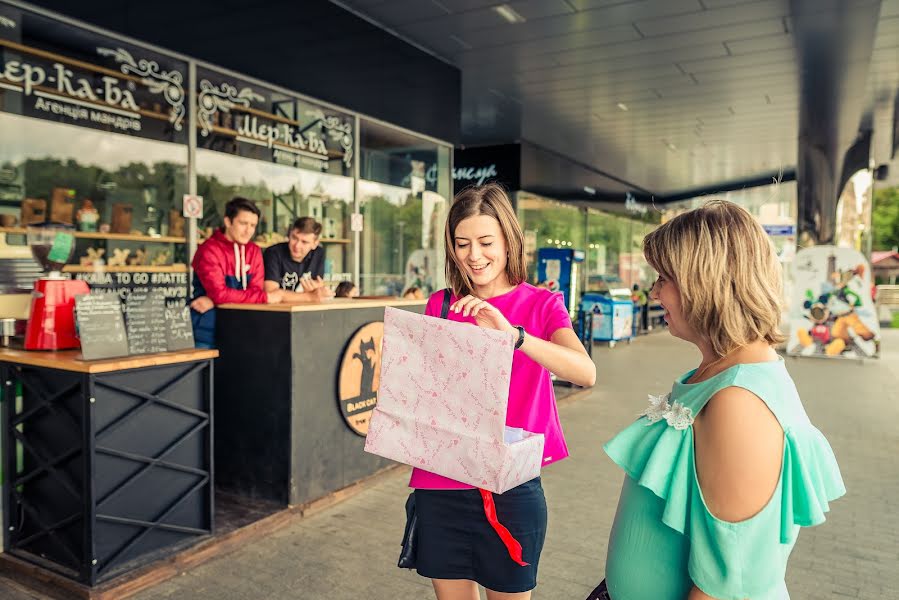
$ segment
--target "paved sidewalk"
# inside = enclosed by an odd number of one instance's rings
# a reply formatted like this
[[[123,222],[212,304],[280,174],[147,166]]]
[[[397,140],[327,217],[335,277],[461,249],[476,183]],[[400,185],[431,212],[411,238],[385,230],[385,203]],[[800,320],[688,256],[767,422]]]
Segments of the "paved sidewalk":
[[[787,359],[810,416],[831,442],[844,474],[848,495],[834,503],[826,525],[802,531],[788,570],[788,582],[793,600],[862,598],[872,600],[899,599],[899,330],[884,331],[884,359],[865,363]],[[264,540],[206,564],[135,597],[139,600],[288,600],[405,600],[433,598],[428,581],[395,566],[403,524],[408,470],[402,469],[383,476],[376,484],[347,501],[299,521]],[[544,483],[550,509],[549,528],[535,600],[581,600],[602,578],[607,539],[623,474],[602,452],[601,444],[630,422],[646,403],[646,394],[667,391],[673,378],[696,365],[699,354],[663,332],[611,349],[597,346],[594,355],[599,368],[599,385],[588,395],[562,404],[561,414],[572,457],[545,470]],[[24,600],[27,594],[0,591],[0,596]]]

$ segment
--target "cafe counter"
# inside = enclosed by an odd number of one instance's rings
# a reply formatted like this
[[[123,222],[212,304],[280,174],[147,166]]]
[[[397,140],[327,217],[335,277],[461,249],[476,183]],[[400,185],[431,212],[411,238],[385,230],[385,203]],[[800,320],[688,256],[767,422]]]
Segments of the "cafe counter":
[[[80,351],[28,351],[0,347],[0,392],[3,432],[4,512],[5,552],[91,586],[207,537],[213,532],[212,421],[212,367],[217,351],[192,349],[102,360],[82,360]]]
[[[302,505],[321,498],[361,480],[395,463],[363,452],[364,438],[377,393],[384,308],[390,306],[423,314],[426,300],[382,299],[334,299],[318,303],[263,305],[222,304],[216,310],[216,346],[220,352],[215,371],[216,407],[215,440],[215,463],[216,487],[248,497],[269,500],[284,505]]]

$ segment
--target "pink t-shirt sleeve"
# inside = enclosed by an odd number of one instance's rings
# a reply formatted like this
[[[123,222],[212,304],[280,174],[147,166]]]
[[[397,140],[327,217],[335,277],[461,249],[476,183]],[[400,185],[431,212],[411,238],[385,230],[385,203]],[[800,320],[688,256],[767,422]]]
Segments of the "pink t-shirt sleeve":
[[[545,306],[545,328],[543,334],[543,339],[550,340],[552,336],[558,329],[565,328],[573,329],[570,316],[564,304],[564,298],[562,294],[558,293],[552,293]]]
[[[444,290],[441,289],[430,296],[424,313],[427,316],[440,317],[444,295]]]

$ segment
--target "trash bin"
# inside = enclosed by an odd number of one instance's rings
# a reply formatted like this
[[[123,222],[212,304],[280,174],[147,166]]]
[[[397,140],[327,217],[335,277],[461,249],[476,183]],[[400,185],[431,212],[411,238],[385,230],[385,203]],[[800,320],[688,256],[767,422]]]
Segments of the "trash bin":
[[[608,341],[611,348],[619,341],[625,341],[630,342],[633,334],[634,304],[630,299],[615,299],[600,294],[588,293],[583,296],[581,304],[581,310],[593,313],[593,321],[592,328],[594,341]]]

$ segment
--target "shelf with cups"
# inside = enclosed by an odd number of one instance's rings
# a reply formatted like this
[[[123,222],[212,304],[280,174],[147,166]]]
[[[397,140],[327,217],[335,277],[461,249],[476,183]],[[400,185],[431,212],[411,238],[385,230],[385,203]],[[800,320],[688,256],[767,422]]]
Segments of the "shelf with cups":
[[[153,236],[142,234],[132,234],[112,233],[72,231],[73,236],[77,239],[88,239],[143,242],[150,243],[175,243],[182,244],[186,243],[186,237],[166,236]],[[0,227],[0,233],[17,234],[25,235],[27,232],[27,227]]]

